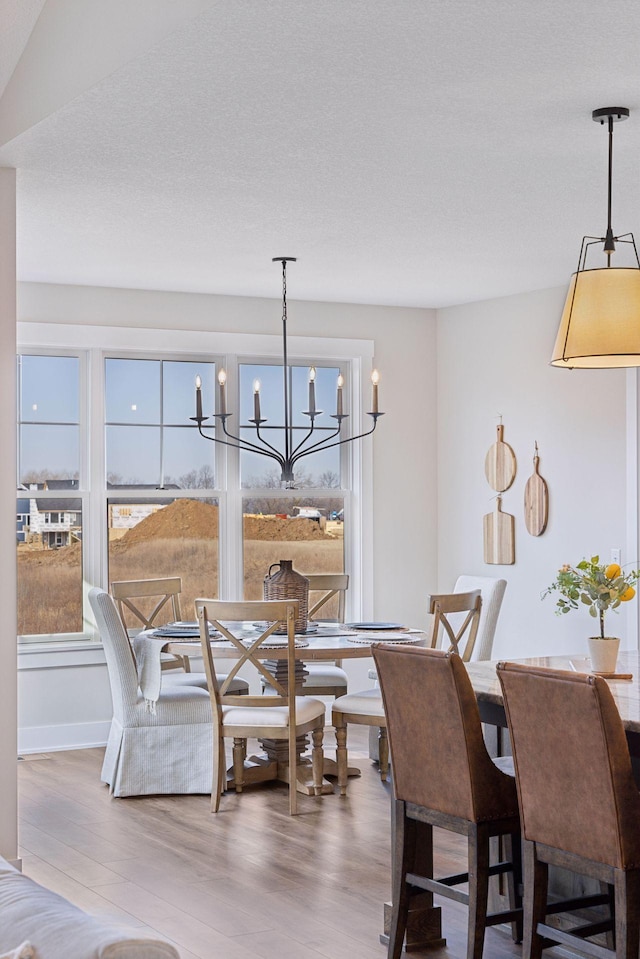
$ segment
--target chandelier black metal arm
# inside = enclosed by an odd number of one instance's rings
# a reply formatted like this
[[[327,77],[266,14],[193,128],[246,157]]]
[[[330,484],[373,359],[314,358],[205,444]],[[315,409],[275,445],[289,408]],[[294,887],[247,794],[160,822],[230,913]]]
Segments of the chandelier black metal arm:
[[[260,427],[268,421],[260,416],[259,383],[254,384],[254,417],[247,421],[255,428],[255,440],[251,441],[228,430],[227,421],[232,414],[226,412],[226,374],[222,370],[219,376],[220,402],[221,412],[212,414],[214,422],[210,427],[203,426],[210,418],[202,414],[201,380],[196,377],[196,416],[189,418],[197,424],[199,434],[206,439],[242,451],[259,454],[275,461],[281,469],[281,481],[293,489],[295,464],[304,457],[361,439],[374,432],[379,418],[384,414],[378,410],[378,375],[376,370],[372,373],[372,411],[366,414],[374,420],[371,428],[353,436],[340,437],[343,421],[349,417],[342,411],[342,375],[338,378],[336,398],[336,413],[330,416],[337,421],[336,428],[319,427],[330,434],[310,442],[317,433],[316,418],[323,413],[315,408],[315,368],[311,367],[309,373],[309,409],[303,411],[302,415],[309,417],[309,428],[297,444],[294,439],[295,431],[301,427],[293,427],[290,390],[291,368],[288,361],[287,332],[286,267],[288,262],[296,262],[294,257],[274,257],[273,262],[282,262],[282,294],[283,380],[284,424],[280,426],[268,426],[267,430],[278,430],[282,432],[284,453],[278,449],[264,437]],[[219,420],[225,439],[216,434],[216,420]],[[212,434],[205,431],[212,428]]]

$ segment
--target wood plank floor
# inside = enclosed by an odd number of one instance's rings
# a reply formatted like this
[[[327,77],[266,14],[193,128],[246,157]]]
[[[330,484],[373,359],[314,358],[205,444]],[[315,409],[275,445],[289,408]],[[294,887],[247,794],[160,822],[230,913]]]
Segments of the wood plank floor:
[[[174,942],[183,959],[319,959],[384,959],[387,949],[379,943],[384,901],[390,899],[390,864],[389,787],[381,783],[376,769],[366,757],[365,730],[353,729],[350,745],[363,777],[350,780],[348,797],[299,798],[300,816],[288,817],[286,787],[269,784],[251,789],[241,796],[225,794],[219,815],[209,813],[209,796],[112,799],[99,779],[103,750],[90,749],[31,757],[19,763],[20,801],[20,844],[24,872],[92,913]],[[445,900],[443,907],[443,930],[448,947],[412,955],[444,959],[464,959],[466,948],[466,908]],[[435,849],[438,870],[462,871],[466,853],[460,838],[440,831]],[[484,959],[521,956],[521,947],[514,945],[505,930],[493,928],[487,932]]]

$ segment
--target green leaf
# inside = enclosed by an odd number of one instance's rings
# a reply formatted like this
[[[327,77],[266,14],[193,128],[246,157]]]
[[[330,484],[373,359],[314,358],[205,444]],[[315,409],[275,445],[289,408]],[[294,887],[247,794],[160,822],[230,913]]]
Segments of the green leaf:
[[[596,609],[593,605],[589,608],[589,612],[592,617],[596,618],[598,614],[597,613]]]

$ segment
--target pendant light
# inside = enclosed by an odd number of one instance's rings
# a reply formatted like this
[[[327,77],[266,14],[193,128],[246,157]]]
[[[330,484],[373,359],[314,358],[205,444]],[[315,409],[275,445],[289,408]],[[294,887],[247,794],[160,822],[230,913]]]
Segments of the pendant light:
[[[629,118],[629,109],[622,107],[609,107],[593,110],[592,119],[602,125],[607,125],[609,145],[608,170],[607,230],[604,237],[583,236],[577,271],[572,276],[552,356],[551,365],[566,368],[612,368],[640,366],[640,261],[632,232],[614,237],[611,222],[613,137],[613,123]],[[611,259],[616,252],[616,244],[630,244],[633,250],[635,266],[612,266]],[[606,257],[606,266],[597,268],[586,268],[586,257],[591,248],[600,244]]]

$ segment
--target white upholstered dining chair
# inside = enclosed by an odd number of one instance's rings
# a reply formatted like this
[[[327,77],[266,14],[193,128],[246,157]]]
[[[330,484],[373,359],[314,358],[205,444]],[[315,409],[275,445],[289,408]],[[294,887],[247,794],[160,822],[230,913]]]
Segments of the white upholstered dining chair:
[[[138,688],[138,678],[129,640],[112,597],[102,589],[94,588],[89,591],[89,599],[102,640],[108,671],[113,703],[113,716],[101,774],[102,781],[108,784],[113,795],[117,797],[162,794],[209,793],[211,789],[213,728],[211,705],[208,691],[200,687],[163,682],[158,700],[152,712]]]
[[[457,579],[453,589],[453,593],[467,592],[479,589],[482,597],[482,608],[474,650],[471,656],[471,661],[486,661],[491,659],[496,628],[507,584],[506,579],[481,576],[460,575]]]

